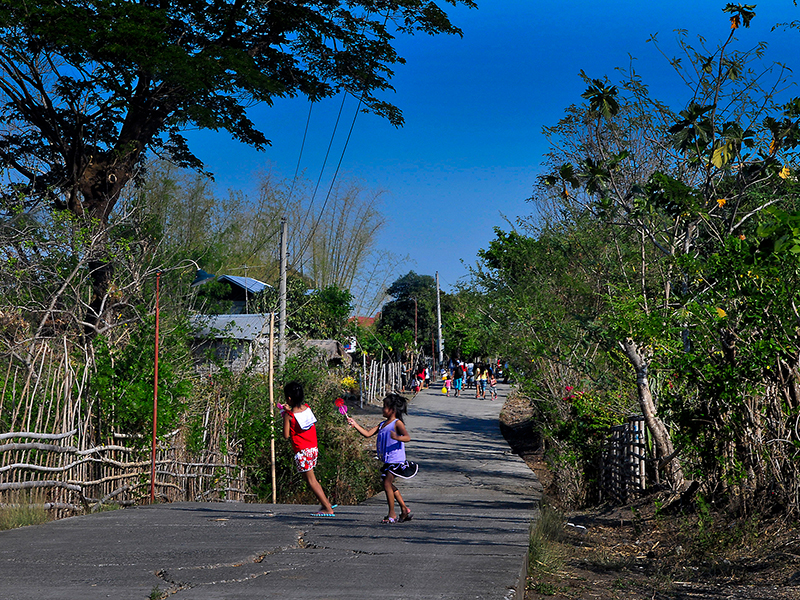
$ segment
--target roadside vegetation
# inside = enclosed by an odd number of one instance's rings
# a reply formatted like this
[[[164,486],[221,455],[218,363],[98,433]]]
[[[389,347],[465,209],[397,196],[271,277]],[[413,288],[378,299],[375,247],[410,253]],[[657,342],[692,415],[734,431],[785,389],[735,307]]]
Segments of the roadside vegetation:
[[[516,409],[524,418],[508,418],[506,433],[524,435],[517,447],[544,481],[548,502],[562,512],[562,538],[550,538],[548,552],[565,558],[557,570],[537,569],[540,540],[532,540],[529,598],[656,598],[716,597],[724,587],[726,598],[797,598],[800,492],[798,417],[800,413],[798,313],[799,198],[800,101],[792,96],[792,75],[779,64],[764,61],[767,44],[750,39],[748,26],[757,16],[756,6],[728,3],[719,16],[731,28],[721,40],[680,31],[674,44],[655,37],[650,40],[676,70],[670,104],[659,100],[634,67],[618,70],[614,79],[582,74],[587,90],[546,133],[553,145],[531,200],[534,216],[517,218],[480,254],[471,285],[493,346],[512,363],[519,392]],[[610,427],[637,413],[645,416],[648,434],[647,491],[620,505],[610,501],[600,489],[600,455]],[[796,32],[798,22],[780,26]]]
[[[0,531],[33,525],[39,525],[51,520],[51,514],[44,506],[44,495],[24,492],[16,492],[12,494],[8,494],[0,508]]]
[[[796,574],[800,565],[796,550],[800,545],[796,520],[781,513],[762,513],[741,517],[722,507],[713,506],[700,495],[691,501],[669,504],[671,492],[656,488],[625,503],[595,503],[581,507],[567,506],[559,500],[550,463],[545,459],[543,450],[529,436],[532,408],[524,397],[512,395],[505,404],[500,418],[504,433],[512,448],[523,457],[544,485],[545,494],[531,535],[525,600],[546,600],[550,598],[570,598],[578,600],[684,600],[688,598],[715,598],[721,595],[736,600],[794,600],[800,592]]]
[[[499,354],[510,357],[520,389],[534,411],[532,435],[538,439],[553,470],[554,487],[565,506],[584,507],[600,499],[598,455],[610,427],[637,413],[645,416],[648,433],[648,485],[678,494],[688,490],[712,506],[745,518],[764,512],[800,517],[800,474],[797,459],[800,440],[795,424],[800,413],[798,314],[800,223],[797,151],[800,144],[800,100],[791,97],[791,75],[780,64],[764,63],[764,46],[749,38],[748,24],[757,16],[752,5],[727,4],[719,14],[730,35],[718,41],[679,31],[675,44],[650,39],[675,68],[675,81],[686,86],[678,106],[659,101],[636,70],[618,70],[616,79],[583,75],[587,90],[546,133],[553,144],[531,202],[536,216],[518,218],[481,252],[472,283],[486,330]]]
[[[767,560],[758,549],[775,548],[788,570],[797,543],[793,533],[800,514],[800,296],[800,99],[792,97],[792,73],[764,59],[766,46],[748,35],[756,7],[728,3],[719,15],[728,35],[718,39],[679,32],[675,43],[649,40],[676,69],[670,103],[660,100],[635,69],[618,70],[614,78],[581,73],[586,91],[546,133],[551,142],[543,176],[535,182],[530,215],[517,215],[479,254],[470,279],[440,299],[448,358],[499,361],[511,375],[528,416],[514,424],[537,463],[551,503],[531,544],[531,565],[544,594],[558,591],[554,580],[588,547],[598,550],[580,564],[616,573],[620,594],[632,569],[678,582],[679,569],[732,576],[725,561]],[[80,413],[82,444],[110,451],[146,453],[152,424],[157,295],[159,322],[158,442],[180,439],[185,464],[224,464],[246,470],[245,489],[234,490],[222,468],[211,475],[215,500],[236,492],[254,501],[310,502],[276,424],[262,363],[237,371],[211,352],[203,359],[214,368],[198,370],[190,316],[227,312],[230,290],[223,281],[191,286],[199,271],[256,278],[273,287],[245,299],[249,311],[276,312],[280,219],[290,222],[287,329],[290,340],[328,339],[357,344],[356,365],[331,366],[312,351],[297,351],[275,375],[276,401],[284,382],[301,379],[318,422],[322,453],[316,476],[337,503],[357,502],[375,493],[374,460],[348,432],[332,400],[355,395],[367,361],[403,361],[414,367],[436,338],[436,288],[433,276],[404,270],[402,257],[389,256],[378,247],[381,192],[341,180],[324,204],[314,202],[310,183],[264,174],[254,198],[235,192],[219,198],[209,178],[151,159],[165,154],[182,167],[200,168],[177,124],[223,129],[255,147],[267,143],[237,104],[300,93],[317,99],[345,88],[394,123],[402,121],[398,110],[372,95],[386,89],[395,56],[386,37],[373,40],[362,31],[336,30],[364,42],[372,57],[336,53],[341,63],[277,83],[251,69],[227,81],[239,66],[237,41],[226,55],[230,70],[194,68],[208,59],[192,42],[183,48],[182,20],[197,18],[206,26],[205,14],[176,15],[154,5],[122,2],[159,18],[141,20],[160,51],[113,43],[107,53],[96,45],[120,32],[84,37],[54,35],[46,25],[75,13],[89,30],[118,20],[93,18],[108,2],[56,8],[39,20],[27,17],[50,2],[10,2],[0,16],[0,57],[14,66],[0,81],[4,96],[0,246],[0,349],[5,377],[0,396],[0,432],[63,434],[63,422]],[[643,414],[647,429],[647,495],[624,509],[601,504],[600,457],[610,429],[634,413]],[[413,2],[388,2],[398,21],[430,33],[460,33],[444,14]],[[160,105],[138,97],[158,81],[176,94],[171,114],[130,115],[144,137],[119,139],[132,129],[120,107]],[[3,463],[33,464],[52,443],[24,438],[1,446]],[[593,511],[586,538],[553,536],[559,512],[576,525],[580,511]],[[147,501],[145,476],[94,504]],[[327,73],[349,73],[368,64],[374,71],[361,86],[347,77],[328,83]],[[93,467],[100,459],[81,455],[82,477],[107,484]],[[64,478],[74,510],[86,510],[90,503]],[[361,327],[350,316],[372,316],[379,305],[382,318]],[[2,480],[3,505],[19,482]],[[176,40],[163,40],[165,20],[175,25]],[[271,15],[258,13],[247,24],[264,27]],[[60,74],[36,69],[78,62]],[[598,543],[596,533],[618,538],[618,546]],[[277,432],[278,454],[273,466],[269,439]],[[298,18],[295,27],[314,27],[320,20]],[[626,533],[613,534],[602,511]],[[70,144],[44,134],[69,132]],[[758,545],[773,534],[784,546]],[[197,82],[186,73],[204,73],[210,81]],[[175,76],[180,86],[158,79]]]

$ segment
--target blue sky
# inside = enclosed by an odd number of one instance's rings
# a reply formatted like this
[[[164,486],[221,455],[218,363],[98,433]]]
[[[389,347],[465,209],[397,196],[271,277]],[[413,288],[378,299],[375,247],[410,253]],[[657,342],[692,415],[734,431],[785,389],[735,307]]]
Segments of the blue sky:
[[[382,210],[389,220],[378,243],[381,247],[412,259],[397,272],[439,273],[443,289],[448,291],[476,261],[476,253],[493,239],[494,226],[509,228],[504,219],[532,214],[534,208],[527,202],[547,148],[541,128],[555,124],[569,104],[578,103],[585,88],[578,74],[582,68],[590,77],[615,79],[615,68],[630,66],[630,55],[654,96],[676,102],[686,98],[665,59],[646,40],[654,33],[668,53],[676,49],[674,29],[688,29],[690,42],[700,33],[713,45],[730,34],[729,21],[722,9],[726,1],[556,0],[548,3],[531,0],[478,0],[478,10],[448,7],[453,21],[463,30],[464,37],[419,35],[397,39],[397,48],[408,64],[398,65],[393,82],[396,91],[384,97],[404,110],[405,126],[397,129],[375,115],[359,114],[342,160],[339,177],[358,179],[369,189],[385,191]],[[265,152],[256,152],[220,134],[191,133],[191,146],[214,174],[220,193],[230,188],[250,192],[258,171],[272,170],[289,179],[295,174],[308,112],[308,102],[299,98],[252,110],[252,118],[274,144]],[[766,59],[797,63],[800,31],[769,30],[777,23],[800,19],[800,10],[789,0],[758,2],[751,29],[739,29],[740,50],[764,40],[770,43]],[[318,179],[341,101],[340,97],[315,105],[300,167],[310,181]],[[340,157],[358,103],[350,97],[345,104],[342,119],[322,180],[326,190]]]

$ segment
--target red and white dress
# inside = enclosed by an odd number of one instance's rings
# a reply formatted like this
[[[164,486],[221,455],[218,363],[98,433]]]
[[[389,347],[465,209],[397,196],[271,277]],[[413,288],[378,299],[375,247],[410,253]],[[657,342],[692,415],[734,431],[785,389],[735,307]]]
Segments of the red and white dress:
[[[316,420],[310,408],[306,405],[305,410],[297,413],[288,410],[290,425],[290,438],[295,454],[294,458],[296,466],[300,472],[306,472],[316,467],[318,456],[318,446],[316,429],[314,424]]]

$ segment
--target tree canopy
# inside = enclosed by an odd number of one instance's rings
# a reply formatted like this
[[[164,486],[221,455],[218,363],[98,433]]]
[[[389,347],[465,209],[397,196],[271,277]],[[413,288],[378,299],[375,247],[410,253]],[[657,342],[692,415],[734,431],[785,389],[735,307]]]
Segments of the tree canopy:
[[[435,279],[429,275],[421,275],[411,271],[399,278],[390,285],[386,293],[394,299],[382,306],[378,328],[385,335],[394,336],[399,340],[398,335],[404,335],[403,341],[409,344],[413,342],[421,344],[424,349],[435,334],[437,324],[436,317],[436,286]]]
[[[343,91],[357,97],[366,108],[399,126],[402,122],[401,110],[378,96],[389,89],[394,65],[405,62],[392,47],[395,33],[461,34],[437,3],[408,0],[338,2],[325,0],[282,1],[246,0],[10,0],[0,4],[0,168],[7,179],[0,193],[4,211],[12,215],[33,205],[68,211],[103,232],[126,184],[134,178],[148,152],[192,168],[203,168],[182,133],[188,127],[227,131],[235,139],[262,150],[270,141],[248,116],[248,108],[259,103],[271,104],[277,98],[303,96],[315,102]],[[94,289],[86,320],[87,333],[95,333],[106,309],[105,299],[113,279],[115,267],[100,243],[88,264]],[[446,0],[448,4],[474,6],[472,0]]]
[[[142,155],[148,148],[185,166],[201,167],[180,131],[189,126],[228,131],[234,138],[261,149],[270,141],[248,117],[247,110],[253,103],[271,103],[277,98],[302,95],[315,102],[344,90],[359,97],[367,108],[398,125],[403,122],[400,110],[377,96],[390,88],[393,65],[405,62],[392,47],[394,33],[461,33],[438,5],[410,0],[392,0],[378,5],[366,0],[345,3],[325,1],[201,0],[160,1],[138,0],[9,0],[0,6],[0,92],[3,101],[0,168],[13,170],[11,203],[22,193],[27,200],[46,199],[79,215],[86,214],[105,221]],[[447,0],[451,4],[474,5],[470,0]]]

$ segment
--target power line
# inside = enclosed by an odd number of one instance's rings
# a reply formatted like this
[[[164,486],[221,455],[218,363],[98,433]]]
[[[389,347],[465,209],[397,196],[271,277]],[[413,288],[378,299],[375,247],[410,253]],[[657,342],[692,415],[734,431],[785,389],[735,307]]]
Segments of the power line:
[[[362,89],[350,128],[328,191],[325,200],[310,234],[306,237],[307,243],[301,246],[301,251],[298,253],[301,260],[300,269],[304,266],[308,259],[304,259],[303,257],[311,240],[315,234],[320,222],[324,215],[324,211],[336,182],[341,165],[353,131],[354,126],[366,93],[366,89]],[[346,91],[343,96],[333,133],[326,154],[317,184],[314,191],[310,205],[299,231],[302,232],[304,228],[308,217],[311,213],[311,209],[326,165],[328,156],[338,125],[347,95]],[[391,12],[387,11],[383,25],[385,27],[390,17]],[[364,26],[364,31],[367,26],[365,21]]]
[[[307,244],[302,246],[299,254],[302,258],[315,234],[318,227],[324,215],[324,211],[330,198],[338,176],[347,148],[349,144],[360,109],[363,102],[364,92],[360,97],[343,147],[326,196],[310,233],[306,236]],[[302,262],[303,266],[308,259],[304,258]],[[343,99],[342,108],[344,104],[344,97]],[[339,119],[337,116],[337,126]],[[341,107],[339,114],[341,116]]]
[[[309,205],[298,232],[302,232],[304,229],[312,210],[313,206],[327,163],[335,137],[341,117],[347,95],[343,94],[342,102],[339,109],[331,136],[316,185],[313,192]],[[305,251],[306,247],[301,246],[302,250],[300,256]]]
[[[288,196],[287,197],[287,203],[291,199],[298,177],[301,162],[308,133],[312,110],[314,102],[309,101],[309,109],[300,150],[294,175]]]

